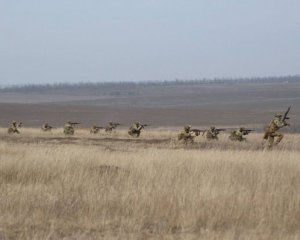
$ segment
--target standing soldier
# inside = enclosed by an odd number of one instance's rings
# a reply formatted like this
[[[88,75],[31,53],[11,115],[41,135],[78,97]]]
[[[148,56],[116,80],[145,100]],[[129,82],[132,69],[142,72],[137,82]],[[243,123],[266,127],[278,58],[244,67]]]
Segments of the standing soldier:
[[[15,133],[19,134],[20,133],[17,126],[17,122],[15,121],[14,120],[10,126],[9,126],[8,130],[8,134],[11,134]]]
[[[215,126],[211,126],[209,130],[207,130],[206,135],[206,139],[211,140],[218,140],[218,134],[220,133],[219,129],[216,129]]]
[[[142,124],[138,122],[135,122],[129,129],[128,134],[131,136],[139,137],[142,129],[147,126],[149,125],[145,124]]]
[[[249,134],[252,130],[248,129],[246,129],[243,127],[240,128],[231,132],[229,138],[232,141],[237,141],[241,142],[246,141],[246,138],[242,137]]]
[[[64,134],[67,135],[74,135],[75,130],[74,129],[74,125],[80,124],[76,122],[72,122],[68,120],[65,124],[64,127]]]
[[[53,127],[51,126],[47,123],[46,123],[42,125],[41,130],[45,132],[50,131],[51,131]]]
[[[189,143],[193,143],[194,141],[194,136],[192,134],[191,129],[191,125],[188,125],[184,126],[183,132],[182,130],[178,135],[178,141],[179,141],[183,140],[186,145]]]
[[[288,119],[287,115],[290,109],[290,106],[283,118],[282,114],[276,114],[274,119],[272,120],[267,128],[263,138],[264,140],[268,140],[268,148],[272,148],[274,143],[275,138],[277,138],[275,142],[275,145],[277,145],[280,143],[284,136],[282,133],[276,131],[285,126],[289,126],[291,125],[284,120]]]

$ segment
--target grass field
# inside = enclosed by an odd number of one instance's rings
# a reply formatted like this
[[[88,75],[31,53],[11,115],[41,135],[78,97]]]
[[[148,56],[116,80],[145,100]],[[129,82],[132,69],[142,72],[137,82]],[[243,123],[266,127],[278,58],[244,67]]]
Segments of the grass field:
[[[197,138],[195,145],[185,146],[176,141],[176,131],[166,130],[146,130],[139,139],[129,138],[124,130],[112,135],[101,134],[93,136],[86,130],[78,130],[74,137],[64,138],[61,129],[56,129],[51,133],[43,133],[37,129],[21,129],[22,134],[15,136],[8,136],[5,129],[0,129],[0,239],[164,239],[300,239],[300,135],[286,135],[281,144],[272,151],[265,150],[262,144],[262,133],[251,134],[247,143],[232,143],[227,140],[228,134],[222,134],[219,142],[208,142],[202,137]]]

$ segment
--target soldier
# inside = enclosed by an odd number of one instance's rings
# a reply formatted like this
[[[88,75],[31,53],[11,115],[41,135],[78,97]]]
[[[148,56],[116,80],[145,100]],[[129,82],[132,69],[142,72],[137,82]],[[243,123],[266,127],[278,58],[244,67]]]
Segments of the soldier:
[[[184,126],[184,127],[183,131],[178,134],[178,141],[179,141],[183,140],[185,144],[192,143],[194,142],[194,136],[192,134],[191,129],[191,125],[188,125]]]
[[[139,137],[142,129],[146,126],[148,125],[144,125],[138,122],[135,122],[129,129],[128,134],[131,136]]]
[[[216,126],[211,126],[209,130],[207,130],[206,135],[206,139],[211,140],[218,140],[218,134],[221,132],[219,131],[214,127]]]
[[[64,134],[67,135],[74,135],[75,130],[74,129],[74,125],[79,124],[80,123],[72,122],[68,120],[65,124],[64,127]]]
[[[231,132],[229,138],[230,140],[235,141],[240,141],[238,142],[246,141],[246,138],[242,137],[245,135],[250,134],[248,133],[252,130],[248,130],[243,127],[240,128]]]
[[[112,133],[113,130],[117,128],[118,125],[121,125],[118,123],[109,122],[105,129],[105,132]]]
[[[275,117],[270,123],[265,133],[263,138],[264,140],[268,140],[268,148],[272,148],[273,146],[275,137],[277,138],[275,142],[275,145],[277,145],[280,143],[284,136],[282,133],[277,132],[279,129],[285,126],[289,126],[291,125],[284,120],[287,119],[286,115],[283,119],[281,114],[276,114]]]
[[[90,133],[92,134],[96,134],[101,130],[99,129],[103,129],[103,127],[100,127],[96,125],[93,125],[90,130]]]
[[[51,131],[53,127],[51,126],[47,123],[46,123],[42,125],[41,130],[45,132],[50,131]]]
[[[10,126],[9,126],[8,130],[8,134],[11,134],[15,133],[19,134],[20,133],[17,126],[17,122],[15,121],[14,120]]]

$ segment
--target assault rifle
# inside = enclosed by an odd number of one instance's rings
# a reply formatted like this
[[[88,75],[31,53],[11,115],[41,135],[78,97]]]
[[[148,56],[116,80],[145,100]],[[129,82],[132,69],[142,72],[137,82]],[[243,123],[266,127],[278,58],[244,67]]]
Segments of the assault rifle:
[[[247,135],[253,131],[252,129],[245,129],[242,131],[244,135]]]
[[[142,128],[149,126],[150,126],[152,125],[146,124],[140,124]]]
[[[216,129],[213,131],[219,132],[217,133],[224,131],[228,130],[227,129],[223,129],[219,128],[220,129]]]
[[[197,136],[199,136],[202,131],[202,137],[206,131],[206,130],[192,129],[189,131],[193,133]]]
[[[100,129],[104,129],[104,127],[97,126],[93,126],[93,129],[100,130]]]
[[[119,123],[112,123],[113,130],[114,129],[118,128],[116,127],[122,125]]]
[[[70,122],[71,125],[77,125],[82,123],[74,122]]]
[[[290,119],[288,116],[287,116],[291,108],[291,106],[290,106],[285,113],[282,120],[283,121]]]

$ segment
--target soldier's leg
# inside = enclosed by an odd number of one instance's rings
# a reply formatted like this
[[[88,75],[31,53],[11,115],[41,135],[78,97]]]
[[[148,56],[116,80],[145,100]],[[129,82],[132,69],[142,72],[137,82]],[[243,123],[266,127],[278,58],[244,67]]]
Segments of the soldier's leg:
[[[269,135],[268,138],[268,148],[272,148],[273,146],[274,140],[274,136],[273,135]]]
[[[281,141],[283,139],[284,135],[280,133],[276,133],[277,141],[276,139],[275,143],[277,146]]]

